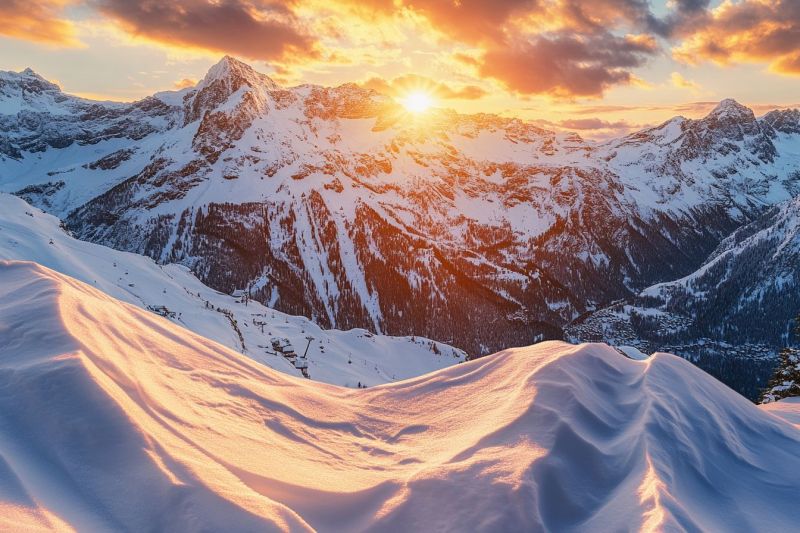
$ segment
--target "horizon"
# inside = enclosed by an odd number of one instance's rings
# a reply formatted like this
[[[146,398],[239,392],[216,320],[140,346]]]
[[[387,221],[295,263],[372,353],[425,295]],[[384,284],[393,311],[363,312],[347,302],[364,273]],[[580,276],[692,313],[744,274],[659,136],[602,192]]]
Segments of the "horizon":
[[[198,2],[163,5],[106,0],[100,2],[36,0],[23,6],[15,3],[0,8],[0,64],[13,71],[28,67],[60,85],[65,92],[87,98],[125,102],[140,99],[152,93],[194,85],[223,54],[234,55],[288,88],[302,82],[333,87],[350,81],[398,97],[418,86],[434,94],[438,105],[465,113],[484,112],[536,121],[562,131],[579,131],[584,138],[611,137],[659,124],[675,115],[697,118],[710,110],[711,103],[730,97],[757,111],[797,106],[796,85],[800,64],[792,38],[800,24],[800,16],[787,1],[765,4],[750,0],[734,3],[720,1],[569,2],[562,0],[451,3],[374,0],[366,3],[341,0],[334,2]],[[768,83],[749,83],[758,77]]]
[[[472,115],[483,113],[509,118],[517,118],[524,121],[558,133],[572,133],[577,134],[587,141],[602,142],[625,136],[632,133],[657,127],[675,118],[698,119],[708,116],[724,101],[729,100],[752,110],[757,119],[775,110],[799,109],[800,104],[776,105],[746,103],[731,97],[724,97],[714,101],[701,101],[685,102],[671,108],[675,113],[657,122],[639,125],[621,130],[615,129],[595,128],[592,124],[595,119],[586,119],[580,118],[568,119],[558,123],[535,117],[524,117],[477,110],[463,111],[448,105],[448,100],[432,97],[428,104],[429,108],[444,111],[452,111],[464,115]],[[98,102],[131,103],[162,93],[176,93],[197,87],[212,68],[220,64],[228,58],[248,66],[258,73],[266,75],[281,88],[291,89],[307,85],[326,87],[336,87],[352,83],[393,99],[396,103],[403,105],[408,96],[415,96],[414,92],[404,94],[367,86],[353,82],[346,81],[340,84],[328,85],[304,82],[288,85],[283,85],[248,61],[229,54],[224,54],[216,62],[212,63],[201,77],[185,87],[166,87],[132,100],[102,98],[95,95],[84,95],[68,91],[57,80],[51,79],[31,66],[27,66],[18,70],[8,70],[0,69],[0,71],[20,75],[27,70],[51,83],[57,84],[63,93]]]

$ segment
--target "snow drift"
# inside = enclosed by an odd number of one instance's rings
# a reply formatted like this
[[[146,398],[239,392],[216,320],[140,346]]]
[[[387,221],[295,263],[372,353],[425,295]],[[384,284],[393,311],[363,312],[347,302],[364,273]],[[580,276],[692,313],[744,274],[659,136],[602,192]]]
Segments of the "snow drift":
[[[283,375],[153,314],[117,300],[85,284],[30,262],[1,262],[0,267],[0,501],[0,529],[76,529],[84,531],[260,531],[274,529],[343,531],[366,530],[516,530],[593,531],[698,529],[720,531],[789,530],[796,527],[800,464],[800,431],[787,417],[764,412],[687,362],[663,353],[637,362],[604,345],[551,342],[500,353],[402,382],[356,391]]]

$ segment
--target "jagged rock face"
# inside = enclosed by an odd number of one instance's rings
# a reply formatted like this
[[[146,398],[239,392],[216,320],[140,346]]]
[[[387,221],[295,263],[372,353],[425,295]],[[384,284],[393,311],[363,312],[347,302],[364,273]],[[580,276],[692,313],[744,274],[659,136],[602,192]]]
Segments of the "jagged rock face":
[[[157,98],[148,98],[130,105],[107,103],[98,103],[67,95],[61,92],[58,86],[49,82],[28,69],[19,74],[0,72],[0,154],[7,158],[22,159],[28,154],[44,152],[49,149],[65,149],[76,143],[83,146],[97,144],[102,141],[116,138],[138,141],[154,133],[167,129],[174,118],[169,106]]]
[[[714,149],[723,155],[744,151],[746,155],[755,154],[763,163],[771,163],[777,154],[775,148],[770,141],[767,128],[757,120],[752,110],[732,100],[724,100],[704,119],[697,121],[686,122],[686,135],[691,135],[696,142],[689,148],[695,150],[695,156],[700,156]]]
[[[772,128],[775,132],[793,135],[800,134],[800,110],[794,109],[787,109],[785,110],[774,110],[765,115],[763,119],[764,124]]]
[[[387,333],[428,335],[477,354],[560,335],[560,328],[578,314],[661,281],[689,273],[733,230],[791,194],[800,178],[790,173],[797,152],[781,149],[795,134],[772,118],[756,119],[750,110],[728,100],[703,120],[674,119],[656,128],[603,144],[588,143],[576,135],[556,134],[516,119],[438,111],[417,117],[406,114],[392,100],[352,84],[331,88],[304,85],[286,90],[240,62],[225,57],[195,89],[161,94],[133,105],[95,104],[122,135],[99,139],[91,151],[69,148],[70,158],[41,162],[31,173],[29,152],[17,142],[18,157],[4,159],[0,188],[17,191],[26,187],[26,199],[65,217],[71,230],[82,238],[189,266],[208,284],[225,292],[250,285],[264,302],[289,312],[303,314],[328,327],[363,327]],[[147,106],[152,106],[151,131],[129,125]],[[20,120],[18,112],[0,120]]]

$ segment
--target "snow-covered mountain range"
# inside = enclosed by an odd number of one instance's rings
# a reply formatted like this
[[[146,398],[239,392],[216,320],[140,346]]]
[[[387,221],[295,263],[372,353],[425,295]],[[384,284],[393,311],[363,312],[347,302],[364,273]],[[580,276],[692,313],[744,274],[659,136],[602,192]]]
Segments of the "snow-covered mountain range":
[[[588,142],[576,135],[550,132],[523,121],[483,114],[466,116],[443,110],[412,116],[391,99],[353,84],[333,88],[305,85],[285,89],[236,59],[226,57],[194,88],[162,93],[132,104],[93,102],[69,96],[31,71],[0,74],[0,191],[13,192],[64,220],[77,237],[152,257],[156,262],[185,264],[205,283],[225,293],[245,288],[268,306],[305,316],[325,327],[362,327],[379,333],[427,335],[477,354],[562,336],[562,328],[580,314],[633,295],[651,285],[691,274],[735,229],[762,216],[773,206],[788,201],[800,191],[800,112],[776,110],[758,119],[749,108],[727,99],[702,120],[675,118],[657,127],[603,143]]]
[[[159,314],[181,326],[285,373],[348,387],[365,387],[414,377],[464,361],[467,355],[462,351],[421,337],[392,337],[374,334],[364,330],[324,330],[305,317],[291,316],[264,306],[258,302],[220,293],[204,285],[183,265],[159,265],[149,258],[74,239],[61,227],[58,219],[30,206],[17,197],[0,193],[0,259],[32,261],[87,283],[115,298]]]
[[[387,531],[408,529],[438,531],[790,531],[796,529],[798,478],[800,467],[800,404],[787,400],[759,408],[684,360],[662,353],[637,362],[600,343],[576,346],[554,341],[503,352],[410,380],[357,391],[284,375],[136,306],[121,302],[89,285],[31,262],[0,261],[0,436],[0,529],[18,531]]]
[[[749,397],[756,398],[769,377],[778,347],[797,341],[790,336],[791,323],[800,310],[800,196],[770,209],[754,221],[739,228],[726,238],[696,271],[678,280],[656,284],[631,297],[580,318],[566,328],[567,337],[574,341],[599,341],[635,346],[644,351],[665,350],[685,356]]]

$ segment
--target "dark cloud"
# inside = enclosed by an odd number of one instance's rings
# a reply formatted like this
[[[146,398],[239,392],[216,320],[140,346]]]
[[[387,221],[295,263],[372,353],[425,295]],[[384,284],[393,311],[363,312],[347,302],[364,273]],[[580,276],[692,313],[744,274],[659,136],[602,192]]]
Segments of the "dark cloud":
[[[94,5],[103,13],[117,20],[130,32],[163,42],[234,54],[253,59],[275,60],[293,56],[307,57],[316,55],[315,40],[304,32],[289,3],[276,1],[218,0],[186,0],[165,2],[158,0],[95,0]]]
[[[665,37],[685,31],[689,27],[702,23],[708,15],[709,0],[675,0],[670,3],[670,10],[664,17],[658,17],[652,12],[649,0],[462,0],[458,1],[436,0],[404,0],[399,4],[426,18],[440,31],[465,42],[503,41],[508,30],[519,20],[527,20],[531,25],[531,33],[536,33],[542,28],[551,27],[554,23],[577,33],[597,33],[624,26],[638,32],[646,32]],[[387,0],[372,0],[373,7],[394,13],[399,5]]]
[[[486,52],[478,69],[481,75],[497,79],[511,90],[522,93],[546,93],[562,97],[598,95],[613,85],[630,83],[633,78],[629,70],[643,65],[648,57],[656,52],[657,44],[651,39],[618,37],[606,32],[589,36],[576,36],[567,31],[555,35],[541,36],[506,47],[494,47]]]
[[[656,34],[663,37],[674,37],[687,34],[708,23],[710,16],[708,8],[710,4],[710,0],[674,0],[672,4],[672,10],[664,17],[660,19],[651,15],[646,17],[647,29]]]

